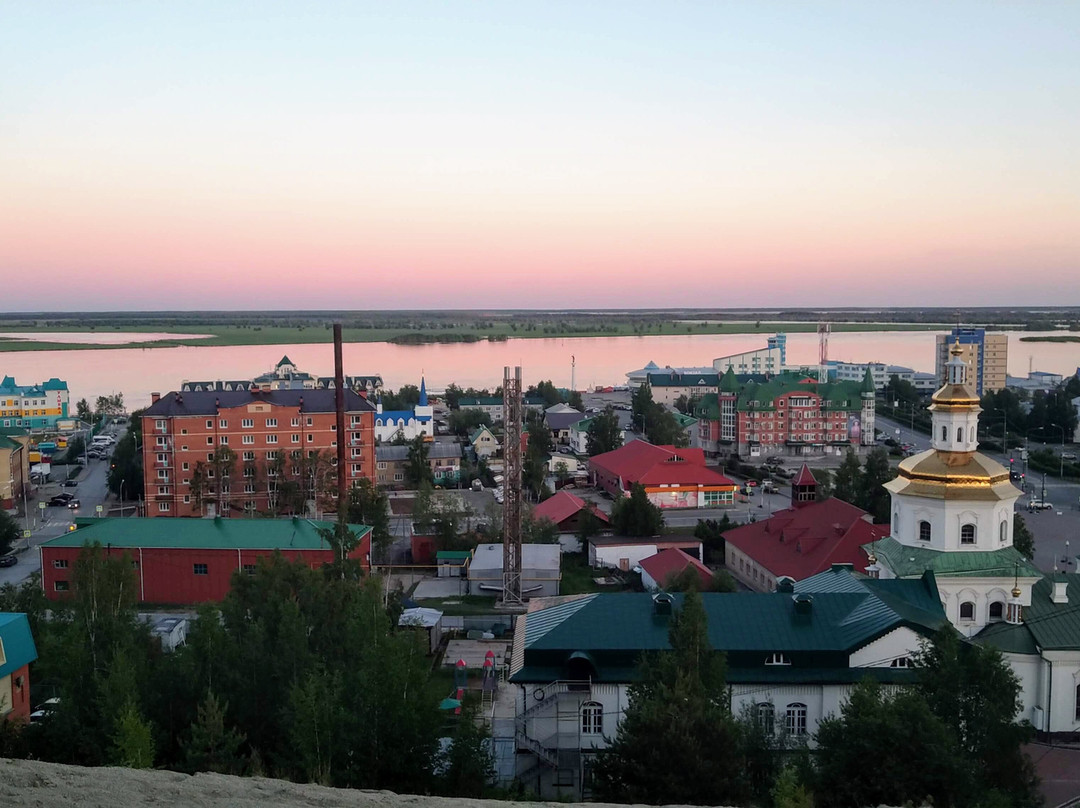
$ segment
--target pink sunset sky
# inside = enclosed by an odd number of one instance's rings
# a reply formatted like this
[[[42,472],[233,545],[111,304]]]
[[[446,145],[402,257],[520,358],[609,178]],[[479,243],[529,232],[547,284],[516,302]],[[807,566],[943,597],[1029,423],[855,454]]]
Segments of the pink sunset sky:
[[[1080,304],[1080,4],[1072,3],[330,3],[86,3],[6,3],[0,10],[0,263],[5,310],[908,305]]]

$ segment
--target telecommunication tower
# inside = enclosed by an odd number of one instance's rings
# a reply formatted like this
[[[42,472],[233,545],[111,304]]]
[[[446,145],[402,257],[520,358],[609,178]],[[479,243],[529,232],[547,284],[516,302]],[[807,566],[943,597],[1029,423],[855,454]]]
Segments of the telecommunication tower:
[[[507,365],[504,369],[503,395],[504,399],[504,467],[503,556],[503,586],[501,604],[502,608],[519,609],[523,606],[521,581],[522,567],[522,528],[521,517],[522,495],[522,433],[523,415],[522,392],[522,370],[520,366],[512,368]]]

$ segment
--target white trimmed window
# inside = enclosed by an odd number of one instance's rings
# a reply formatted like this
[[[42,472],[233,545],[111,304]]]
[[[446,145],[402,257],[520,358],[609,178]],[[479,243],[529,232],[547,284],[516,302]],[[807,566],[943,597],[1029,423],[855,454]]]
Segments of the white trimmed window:
[[[787,706],[786,713],[786,726],[788,734],[794,736],[802,736],[806,734],[807,730],[807,708],[805,704],[799,703],[792,703]]]
[[[601,735],[603,732],[603,706],[598,702],[589,701],[583,704],[581,710],[581,731],[583,735]]]

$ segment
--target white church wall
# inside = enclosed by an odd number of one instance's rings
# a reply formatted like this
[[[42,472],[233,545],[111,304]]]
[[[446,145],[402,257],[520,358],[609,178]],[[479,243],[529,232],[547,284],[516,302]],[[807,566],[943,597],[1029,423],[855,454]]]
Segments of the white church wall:
[[[849,667],[889,667],[894,659],[905,657],[909,658],[918,650],[921,636],[910,628],[902,627],[894,630],[858,650],[849,656]]]

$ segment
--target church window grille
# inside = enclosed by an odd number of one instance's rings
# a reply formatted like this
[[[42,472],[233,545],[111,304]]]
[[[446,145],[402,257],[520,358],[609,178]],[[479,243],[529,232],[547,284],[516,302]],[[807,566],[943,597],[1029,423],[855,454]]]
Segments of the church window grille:
[[[755,718],[758,726],[761,731],[768,735],[772,735],[774,731],[775,713],[772,703],[766,702],[755,704]]]
[[[960,603],[959,610],[959,617],[961,621],[974,621],[975,617],[975,606],[974,602],[968,601]]]
[[[991,621],[1003,620],[1004,616],[1004,603],[1000,601],[995,601],[990,604],[988,614]]]
[[[961,544],[971,545],[976,543],[976,525],[968,523],[961,526],[960,537]]]
[[[806,734],[807,728],[807,708],[805,704],[799,703],[792,703],[787,706],[786,713],[786,725],[788,733],[793,736],[801,736]]]
[[[587,702],[582,706],[581,713],[581,728],[582,734],[589,735],[597,735],[602,734],[603,728],[603,706],[598,702]]]
[[[919,521],[919,540],[927,542],[931,541],[932,532],[931,523],[925,520]]]

